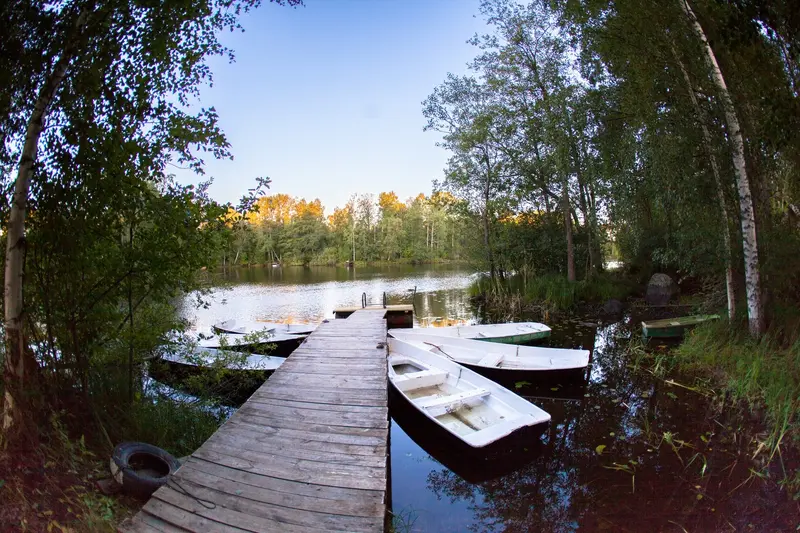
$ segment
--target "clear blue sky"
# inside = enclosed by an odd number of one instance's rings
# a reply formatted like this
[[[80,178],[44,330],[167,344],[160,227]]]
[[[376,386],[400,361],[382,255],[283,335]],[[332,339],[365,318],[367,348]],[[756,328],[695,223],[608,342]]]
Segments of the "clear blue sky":
[[[403,199],[421,192],[430,193],[432,180],[440,178],[447,158],[445,150],[436,146],[437,133],[421,131],[425,123],[420,104],[445,77],[447,72],[467,73],[466,65],[478,52],[465,40],[486,29],[478,12],[478,0],[305,0],[306,6],[293,9],[267,3],[243,19],[246,33],[222,35],[223,42],[235,50],[236,63],[213,60],[214,87],[202,89],[200,104],[217,108],[222,126],[232,146],[234,161],[207,161],[206,174],[215,178],[210,195],[220,201],[236,201],[254,182],[254,176],[269,176],[274,181],[270,192],[321,199],[328,213],[345,203],[352,193],[375,193],[392,189]],[[201,181],[189,172],[175,172],[183,183]]]

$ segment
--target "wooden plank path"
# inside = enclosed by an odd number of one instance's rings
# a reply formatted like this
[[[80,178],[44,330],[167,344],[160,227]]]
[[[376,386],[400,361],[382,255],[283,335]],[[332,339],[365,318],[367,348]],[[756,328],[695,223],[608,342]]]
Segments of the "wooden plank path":
[[[309,532],[332,531],[372,532],[383,531],[387,504],[388,430],[386,333],[385,310],[358,310],[349,317],[321,324],[230,419],[193,454],[164,487],[158,489],[140,512],[120,530],[130,532]]]

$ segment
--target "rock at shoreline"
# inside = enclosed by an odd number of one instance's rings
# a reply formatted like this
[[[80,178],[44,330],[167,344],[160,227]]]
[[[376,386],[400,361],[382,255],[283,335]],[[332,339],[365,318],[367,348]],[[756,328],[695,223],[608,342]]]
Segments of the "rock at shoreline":
[[[616,316],[622,314],[624,310],[624,304],[620,300],[614,299],[610,299],[602,306],[602,311],[603,315],[610,316]]]
[[[645,298],[646,305],[659,306],[668,304],[671,299],[677,295],[678,289],[677,285],[671,277],[662,273],[656,273],[650,279],[648,283]]]

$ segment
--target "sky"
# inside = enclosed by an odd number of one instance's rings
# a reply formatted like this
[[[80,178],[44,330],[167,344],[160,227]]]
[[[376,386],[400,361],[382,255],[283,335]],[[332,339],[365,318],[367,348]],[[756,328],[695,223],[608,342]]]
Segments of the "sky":
[[[214,87],[201,89],[200,106],[217,108],[222,128],[232,146],[234,160],[206,160],[206,176],[215,178],[209,194],[220,202],[235,202],[255,184],[255,176],[268,176],[273,180],[268,194],[284,193],[308,199],[319,198],[329,214],[334,207],[344,205],[352,193],[376,193],[394,190],[402,200],[420,193],[430,194],[433,180],[442,177],[448,153],[437,145],[438,133],[423,131],[422,102],[449,73],[464,74],[478,50],[465,42],[477,32],[484,33],[486,28],[478,11],[479,0],[305,0],[305,6],[294,9],[267,3],[243,18],[245,33],[223,34],[222,42],[235,50],[236,63],[214,58],[210,63],[214,76]],[[205,180],[186,171],[172,170],[183,184]]]

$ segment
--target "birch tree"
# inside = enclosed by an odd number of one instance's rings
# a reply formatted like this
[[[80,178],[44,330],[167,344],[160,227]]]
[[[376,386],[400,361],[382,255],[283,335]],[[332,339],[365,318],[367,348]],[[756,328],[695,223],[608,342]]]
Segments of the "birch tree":
[[[713,140],[708,125],[708,117],[700,104],[696,95],[694,86],[687,70],[672,44],[671,49],[685,82],[687,92],[697,115],[697,119],[703,135],[703,144],[715,182],[717,190],[717,197],[720,209],[721,223],[723,231],[723,244],[725,259],[727,307],[729,320],[734,320],[736,312],[736,302],[732,244],[732,237],[730,229],[730,217],[725,196],[725,181],[722,177],[720,167],[715,153]]]
[[[700,23],[687,0],[678,0],[689,21],[691,27],[701,44],[708,68],[724,110],[739,198],[741,229],[743,244],[747,303],[750,334],[755,337],[762,336],[766,327],[763,304],[756,221],[752,195],[747,173],[744,149],[744,143],[741,126],[729,91],[713,50]]]

